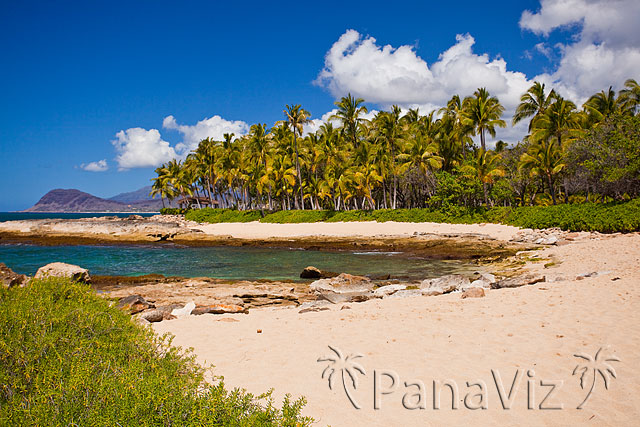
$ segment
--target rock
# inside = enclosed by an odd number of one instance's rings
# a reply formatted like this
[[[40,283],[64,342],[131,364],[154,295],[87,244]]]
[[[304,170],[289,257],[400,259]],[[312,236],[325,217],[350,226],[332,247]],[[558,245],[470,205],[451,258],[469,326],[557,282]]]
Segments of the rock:
[[[404,290],[400,290],[388,296],[388,298],[402,298],[411,297],[422,296],[424,292],[420,289],[406,289]]]
[[[300,274],[300,278],[307,279],[318,279],[322,278],[322,271],[317,268],[313,266],[307,266]]]
[[[177,317],[181,317],[190,315],[191,313],[196,307],[195,303],[193,301],[188,303],[182,308],[175,309],[174,308],[170,314]]]
[[[389,274],[380,274],[382,275],[377,275],[371,276],[369,277],[373,280],[389,280],[391,279],[391,275]]]
[[[127,218],[127,220],[143,220],[144,218],[140,215],[129,215]]]
[[[609,274],[612,272],[608,271],[600,271],[602,272],[592,271],[594,272],[587,273],[583,273],[577,276],[575,280],[582,280],[586,278],[595,277]]]
[[[534,244],[552,245],[556,244],[558,242],[558,238],[557,236],[552,234],[546,237],[542,237],[536,240]]]
[[[484,297],[485,295],[485,289],[481,287],[472,287],[467,289],[462,293],[461,297],[462,299],[469,298],[475,298]]]
[[[176,319],[176,316],[172,315],[171,313],[174,309],[178,309],[183,307],[179,304],[172,304],[168,305],[157,307],[157,310],[161,311],[163,314],[163,320],[171,320]]]
[[[361,292],[372,291],[373,285],[368,277],[351,275],[346,273],[343,273],[335,277],[313,281],[309,286],[310,290],[314,292],[330,291],[338,293],[357,292]]]
[[[470,284],[470,280],[468,278],[458,274],[453,274],[434,279],[426,279],[420,284],[420,288],[427,291],[432,291],[436,294],[441,293],[446,293],[467,288]]]
[[[529,274],[531,275],[521,276],[513,278],[504,279],[492,285],[492,289],[508,288],[521,287],[519,286],[531,285],[536,283],[545,282],[547,278],[543,275],[537,275]]]
[[[3,263],[0,263],[0,285],[5,287],[10,288],[14,286],[23,286],[27,283],[28,279],[26,275],[16,273],[9,268]]]
[[[232,304],[212,304],[214,305],[202,306],[198,306],[192,310],[191,315],[214,314],[227,314],[248,313],[247,309],[241,306]]]
[[[144,299],[141,295],[134,294],[129,296],[123,297],[118,300],[118,307],[129,311],[130,314],[135,314],[151,308],[156,308],[153,304]]]
[[[74,281],[87,283],[90,282],[90,278],[88,270],[75,265],[58,262],[54,262],[39,268],[34,277],[36,279],[41,279],[47,277],[63,277],[71,279]]]
[[[393,294],[398,291],[405,290],[407,286],[403,285],[394,284],[390,285],[382,286],[373,291],[373,296],[381,298]]]
[[[369,278],[343,273],[333,278],[316,280],[309,285],[309,289],[320,299],[323,299],[335,304],[349,302],[362,302],[368,300],[372,295],[373,284]]]
[[[327,307],[308,307],[310,308],[306,308],[299,311],[299,314],[302,314],[312,312],[325,311],[330,309]]]
[[[155,309],[151,309],[153,310],[146,311],[141,313],[140,318],[152,323],[161,321],[165,318],[162,311]]]
[[[436,288],[432,288],[430,289],[421,289],[422,295],[427,296],[435,296],[442,295],[443,293],[442,289]]]
[[[351,309],[351,307],[347,305],[343,305],[341,308],[341,310],[346,310]]]
[[[463,290],[473,288],[485,288],[490,289],[492,285],[496,283],[496,279],[494,275],[489,273],[482,273],[479,278],[473,281],[467,286],[463,288],[459,288],[458,290]]]

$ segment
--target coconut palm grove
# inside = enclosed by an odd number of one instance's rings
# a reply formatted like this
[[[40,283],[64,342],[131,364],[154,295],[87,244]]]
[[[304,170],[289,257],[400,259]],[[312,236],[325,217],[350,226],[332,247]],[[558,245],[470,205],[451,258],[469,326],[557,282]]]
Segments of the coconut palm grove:
[[[346,95],[336,102],[337,112],[316,132],[305,134],[304,125],[309,122],[310,114],[302,105],[285,105],[283,119],[270,127],[260,123],[252,125],[247,135],[224,134],[224,140],[203,139],[184,161],[175,159],[155,169],[152,195],[170,200],[179,199],[186,207],[197,208],[207,205],[244,210],[365,210],[459,206],[528,206],[566,203],[620,201],[637,197],[640,191],[640,84],[630,78],[618,93],[609,88],[593,95],[580,107],[537,81],[522,96],[511,124],[502,119],[504,109],[499,99],[481,87],[465,98],[455,94],[442,109],[423,113],[417,109],[402,110],[398,106],[379,112],[369,121],[362,117],[368,111],[364,99]],[[496,128],[514,125],[521,121],[529,121],[528,133],[515,147],[498,140],[490,150],[487,139],[496,135]]]

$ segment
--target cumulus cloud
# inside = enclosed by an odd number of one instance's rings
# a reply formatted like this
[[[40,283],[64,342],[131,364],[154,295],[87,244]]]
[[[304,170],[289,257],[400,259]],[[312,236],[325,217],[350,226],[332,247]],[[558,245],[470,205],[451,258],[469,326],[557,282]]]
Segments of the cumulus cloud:
[[[394,103],[404,108],[419,108],[423,114],[445,105],[453,94],[464,96],[470,95],[479,87],[486,87],[492,95],[498,96],[510,115],[519,102],[519,97],[533,83],[522,73],[508,70],[506,62],[501,58],[491,58],[486,54],[473,53],[474,38],[469,34],[457,36],[455,44],[439,55],[438,60],[430,66],[418,56],[412,46],[379,46],[373,37],[364,36],[354,30],[347,30],[325,55],[325,65],[314,83],[327,88],[336,98],[350,93],[387,108]]]
[[[560,51],[561,57],[555,72],[541,75],[539,79],[550,83],[557,87],[560,92],[578,102],[584,102],[590,95],[611,85],[619,89],[627,78],[640,78],[640,32],[637,28],[640,21],[640,2],[636,0],[542,0],[540,9],[536,12],[524,11],[520,20],[521,28],[545,37],[558,29],[575,29],[576,33],[571,41],[557,46]]]
[[[92,162],[86,164],[84,163],[80,165],[80,168],[86,171],[93,172],[103,172],[108,170],[108,165],[106,159],[101,160]]]
[[[117,133],[116,138],[112,143],[117,153],[116,160],[121,170],[125,169],[145,167],[155,167],[174,158],[178,157],[174,148],[170,146],[169,142],[163,140],[160,133],[157,129],[130,128]]]
[[[243,121],[229,121],[217,115],[199,121],[194,125],[179,125],[173,115],[164,118],[163,125],[164,129],[176,130],[183,135],[183,142],[176,146],[176,150],[181,153],[185,153],[197,148],[199,142],[208,137],[217,140],[222,140],[225,133],[234,133],[237,137],[248,133],[249,129],[249,125]]]

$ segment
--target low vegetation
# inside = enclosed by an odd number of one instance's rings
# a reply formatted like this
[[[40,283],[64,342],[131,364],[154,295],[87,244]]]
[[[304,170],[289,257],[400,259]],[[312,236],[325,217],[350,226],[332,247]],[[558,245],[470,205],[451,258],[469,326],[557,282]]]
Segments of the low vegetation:
[[[212,223],[258,221],[266,223],[300,223],[354,221],[373,221],[471,223],[482,223],[487,222],[500,223],[527,228],[548,228],[555,227],[571,231],[623,232],[640,231],[640,198],[625,202],[566,204],[551,206],[499,207],[488,208],[482,207],[468,208],[451,205],[439,208],[411,209],[396,209],[337,211],[321,211],[297,210],[268,212],[205,208],[187,212],[186,219],[195,221]]]
[[[241,390],[228,391],[221,379],[212,385],[204,381],[205,371],[196,364],[193,357],[172,346],[170,338],[157,336],[151,331],[133,323],[129,316],[93,293],[88,286],[61,279],[35,281],[24,288],[0,289],[0,425],[206,425],[217,426],[308,425],[313,421],[299,415],[305,400],[292,401],[286,398],[281,409],[274,407],[270,395],[254,396]]]

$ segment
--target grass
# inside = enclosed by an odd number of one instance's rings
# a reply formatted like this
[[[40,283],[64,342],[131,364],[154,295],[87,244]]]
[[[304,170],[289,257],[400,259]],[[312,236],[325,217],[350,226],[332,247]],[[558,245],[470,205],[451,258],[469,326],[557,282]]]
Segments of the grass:
[[[263,214],[259,211],[240,211],[228,209],[214,209],[210,208],[188,211],[185,216],[188,220],[213,223],[258,221],[266,223],[295,223],[369,221],[383,222],[387,221],[406,222],[470,223],[500,223],[527,228],[550,228],[555,227],[571,231],[626,232],[640,231],[640,198],[626,202],[598,204],[598,203],[564,204],[554,206],[475,208],[453,206],[437,209],[386,209],[371,211],[320,211],[302,210],[280,211]]]
[[[0,425],[183,425],[232,426],[309,425],[312,420],[299,416],[305,400],[291,401],[287,396],[281,409],[275,407],[269,395],[254,396],[241,390],[227,390],[222,380],[212,384],[204,381],[204,370],[196,364],[193,356],[172,346],[169,336],[158,337],[150,330],[132,322],[129,315],[114,307],[106,300],[96,295],[88,286],[60,278],[33,282],[25,288],[0,289]]]

